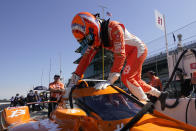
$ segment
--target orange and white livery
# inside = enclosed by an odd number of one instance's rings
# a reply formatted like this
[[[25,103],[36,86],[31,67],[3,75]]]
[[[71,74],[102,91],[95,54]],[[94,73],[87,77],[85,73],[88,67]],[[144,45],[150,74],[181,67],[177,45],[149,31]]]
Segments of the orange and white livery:
[[[121,88],[109,86],[103,90],[97,90],[94,88],[88,86],[88,82],[84,87],[81,80],[81,86],[84,88],[76,88],[73,92],[71,99],[75,99],[76,102],[74,102],[73,108],[69,108],[61,107],[61,102],[66,102],[62,98],[59,102],[58,106],[51,115],[51,118],[47,119],[42,115],[39,120],[37,118],[36,120],[30,117],[29,111],[27,106],[7,108],[0,112],[2,116],[0,126],[0,130],[19,131],[81,131],[120,131],[124,127],[126,127],[130,120],[134,118],[138,112],[142,109],[143,104],[138,101],[132,101],[136,98],[131,97],[127,97],[126,93]],[[154,109],[153,114],[147,113],[132,127],[128,127],[127,131],[150,131],[154,130],[161,131],[195,131],[196,127],[190,125],[174,119],[167,116],[155,110]],[[105,108],[98,109],[100,105],[96,103],[103,103]],[[122,98],[126,103],[122,102]],[[9,117],[13,115],[15,117]],[[118,105],[115,104],[117,101]]]
[[[75,16],[72,22],[72,32],[80,44],[84,44],[86,41],[93,43],[89,45],[78,66],[75,72],[74,77],[72,75],[72,80],[76,82],[74,78],[78,78],[83,74],[100,47],[101,46],[113,52],[114,56],[113,66],[112,66],[107,82],[102,82],[95,85],[95,88],[100,89],[105,88],[109,85],[114,83],[119,77],[124,64],[126,60],[125,68],[123,70],[121,77],[122,81],[135,96],[140,100],[147,101],[148,99],[145,93],[151,94],[152,95],[158,97],[160,96],[161,92],[149,85],[144,82],[141,78],[142,65],[147,55],[147,48],[145,44],[138,38],[132,34],[128,32],[124,25],[118,22],[114,21],[109,21],[107,27],[108,38],[109,42],[106,47],[101,37],[102,26],[99,26],[103,23],[97,24],[99,23],[93,15],[86,12],[82,12]],[[93,34],[92,37],[89,37],[90,29],[91,29]],[[94,38],[92,40],[86,38]],[[85,41],[81,43],[81,41]]]

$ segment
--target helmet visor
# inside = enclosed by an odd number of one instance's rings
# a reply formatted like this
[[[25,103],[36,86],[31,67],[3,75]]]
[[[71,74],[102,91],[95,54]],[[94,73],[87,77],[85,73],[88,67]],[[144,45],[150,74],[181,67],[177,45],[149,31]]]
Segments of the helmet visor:
[[[89,34],[85,36],[85,37],[80,40],[77,41],[79,42],[82,47],[83,45],[83,47],[87,45],[92,46],[94,42],[94,34],[91,32],[89,32]]]

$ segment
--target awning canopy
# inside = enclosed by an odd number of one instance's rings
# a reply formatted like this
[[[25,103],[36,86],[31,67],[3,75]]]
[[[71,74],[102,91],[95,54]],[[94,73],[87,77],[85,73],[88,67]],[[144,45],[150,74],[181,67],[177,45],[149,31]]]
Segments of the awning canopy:
[[[47,87],[43,86],[38,86],[33,89],[35,90],[47,90]]]

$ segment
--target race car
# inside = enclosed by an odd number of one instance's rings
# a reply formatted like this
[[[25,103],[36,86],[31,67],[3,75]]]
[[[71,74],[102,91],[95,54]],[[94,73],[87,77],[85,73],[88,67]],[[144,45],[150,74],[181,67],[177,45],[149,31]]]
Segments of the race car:
[[[105,89],[101,90],[96,90],[90,85],[85,81],[81,81],[79,85],[73,87],[70,93],[69,98],[69,107],[65,104],[67,100],[63,98],[58,102],[58,106],[51,114],[51,119],[43,119],[38,121],[31,119],[27,106],[15,107],[11,107],[7,108],[2,112],[1,123],[4,130],[17,131],[93,131],[128,131],[126,130],[135,131],[150,131],[154,130],[165,131],[181,131],[185,130],[191,131],[195,131],[196,127],[189,125],[169,117],[157,111],[153,108],[153,104],[150,102],[144,104],[118,87],[113,85],[109,86]]]

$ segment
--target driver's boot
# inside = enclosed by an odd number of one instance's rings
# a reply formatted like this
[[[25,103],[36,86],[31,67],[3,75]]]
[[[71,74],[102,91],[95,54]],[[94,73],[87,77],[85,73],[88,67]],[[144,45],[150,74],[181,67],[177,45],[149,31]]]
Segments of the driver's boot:
[[[166,99],[169,93],[167,92],[161,92],[161,94],[158,99],[160,100],[161,106],[161,107],[162,112],[165,108],[166,103]]]

